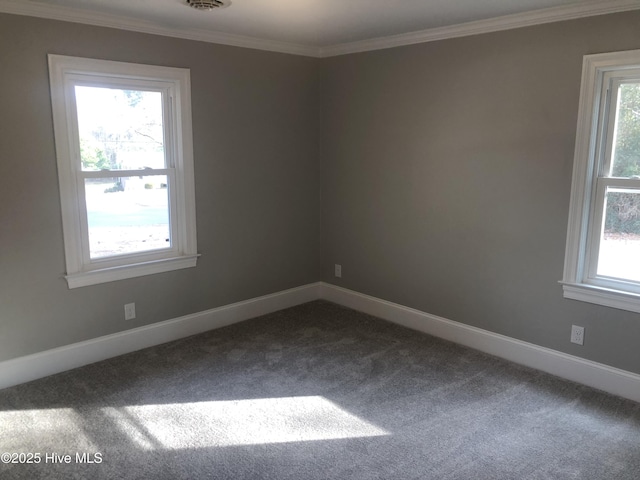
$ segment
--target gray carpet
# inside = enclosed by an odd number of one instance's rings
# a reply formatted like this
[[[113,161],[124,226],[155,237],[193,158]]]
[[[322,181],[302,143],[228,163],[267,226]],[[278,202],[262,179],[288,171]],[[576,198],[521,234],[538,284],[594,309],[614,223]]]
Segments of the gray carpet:
[[[640,479],[640,405],[419,333],[329,303],[317,301],[200,335],[134,353],[5,390],[0,391],[0,452],[32,453],[31,464],[0,464],[1,479],[296,479],[630,479]]]

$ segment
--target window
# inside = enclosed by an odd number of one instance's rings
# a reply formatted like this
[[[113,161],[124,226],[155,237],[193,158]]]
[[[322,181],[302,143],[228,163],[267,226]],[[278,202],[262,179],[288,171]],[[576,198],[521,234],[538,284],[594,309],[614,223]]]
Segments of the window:
[[[634,51],[585,56],[584,61],[568,232],[563,284],[565,297],[632,311],[640,313],[640,50]]]
[[[195,221],[195,203],[190,102],[190,79],[188,70],[54,55],[49,55],[50,80],[62,213],[68,286],[72,288],[195,266],[197,258]]]

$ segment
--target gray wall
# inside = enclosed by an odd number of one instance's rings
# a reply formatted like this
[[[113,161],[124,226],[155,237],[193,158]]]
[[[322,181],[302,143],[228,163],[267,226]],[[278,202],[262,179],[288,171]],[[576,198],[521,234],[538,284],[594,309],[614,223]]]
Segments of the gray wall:
[[[640,11],[345,56],[321,60],[11,15],[0,15],[0,361],[309,283],[320,279],[464,323],[640,373],[640,315],[564,299],[558,282],[562,272],[582,58],[584,54],[640,48]],[[65,269],[46,57],[47,52],[191,68],[192,81],[199,264],[191,269],[70,290],[62,278]],[[584,348],[567,342],[571,323],[587,327]],[[123,303],[136,302],[138,318],[132,322],[123,321]],[[343,280],[333,278],[333,263],[343,264]]]
[[[322,279],[351,289],[505,335],[640,373],[640,315],[564,299],[561,285],[575,136],[583,54],[640,48],[640,11],[592,18],[326,59],[322,63]],[[586,326],[584,347],[569,344],[570,324]],[[343,264],[343,279],[333,278],[333,263]]]
[[[0,361],[310,283],[319,279],[318,61],[314,59],[25,17],[0,14]],[[46,53],[191,68],[192,87],[198,240],[198,250],[202,255],[196,268],[70,290],[62,277],[65,269]],[[123,304],[136,302],[137,320],[124,322]]]

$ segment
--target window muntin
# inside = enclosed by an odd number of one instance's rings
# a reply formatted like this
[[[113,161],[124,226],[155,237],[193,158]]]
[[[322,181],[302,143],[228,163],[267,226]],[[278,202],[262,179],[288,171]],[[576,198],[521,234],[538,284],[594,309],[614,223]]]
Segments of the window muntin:
[[[67,278],[70,288],[193,266],[196,262],[195,223],[189,80],[189,70],[49,55],[52,95],[67,267]]]

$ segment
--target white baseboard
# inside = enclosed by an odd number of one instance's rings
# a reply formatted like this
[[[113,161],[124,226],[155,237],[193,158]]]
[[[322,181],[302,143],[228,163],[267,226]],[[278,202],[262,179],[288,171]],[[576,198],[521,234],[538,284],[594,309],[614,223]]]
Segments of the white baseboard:
[[[311,301],[319,298],[320,284],[315,283],[189,315],[85,341],[6,361],[0,362],[0,389],[23,383],[54,374],[138,350],[236,323],[252,318]]]
[[[574,356],[478,328],[470,326],[400,305],[326,283],[322,283],[320,289],[321,298],[422,332],[460,344],[539,370],[629,399],[640,402],[640,375]]]
[[[477,328],[323,282],[303,286],[130,330],[6,361],[0,363],[0,389],[23,383],[99,361],[236,323],[265,314],[318,299],[323,299],[429,334],[570,380],[640,402],[640,375]]]

